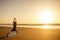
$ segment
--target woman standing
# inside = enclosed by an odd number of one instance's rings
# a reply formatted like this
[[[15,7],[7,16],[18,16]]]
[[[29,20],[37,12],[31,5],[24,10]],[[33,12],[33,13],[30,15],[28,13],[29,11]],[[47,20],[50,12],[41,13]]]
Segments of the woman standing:
[[[15,17],[14,16],[13,25],[13,29],[10,31],[16,31],[17,22]]]
[[[16,29],[17,23],[15,16],[14,18],[13,23],[13,27],[11,31],[11,33],[10,31],[7,35],[7,37],[11,37],[16,35],[18,32]]]

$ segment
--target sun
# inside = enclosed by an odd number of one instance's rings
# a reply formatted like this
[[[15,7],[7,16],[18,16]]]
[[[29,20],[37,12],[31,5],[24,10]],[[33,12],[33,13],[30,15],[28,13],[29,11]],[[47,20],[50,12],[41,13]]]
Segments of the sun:
[[[41,23],[46,24],[51,23],[54,19],[53,13],[49,10],[44,10],[39,14],[38,19]]]

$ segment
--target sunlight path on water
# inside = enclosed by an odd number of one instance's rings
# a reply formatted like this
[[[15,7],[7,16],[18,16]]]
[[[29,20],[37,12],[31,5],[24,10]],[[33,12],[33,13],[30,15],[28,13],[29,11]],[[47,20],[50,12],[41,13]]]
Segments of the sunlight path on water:
[[[55,26],[46,25],[42,26],[19,26],[17,27],[22,27],[33,28],[37,28],[48,29],[60,29],[60,26]]]
[[[38,26],[32,25],[17,25],[17,27],[21,27],[32,28],[37,28],[48,29],[60,29],[60,25],[42,25],[44,26],[36,25]],[[0,26],[5,27],[14,27],[11,25],[0,25]]]

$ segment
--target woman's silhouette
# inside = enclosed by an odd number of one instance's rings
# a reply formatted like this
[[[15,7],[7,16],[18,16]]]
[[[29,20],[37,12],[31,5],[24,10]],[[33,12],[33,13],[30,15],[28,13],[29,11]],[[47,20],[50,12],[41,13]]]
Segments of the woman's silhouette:
[[[13,27],[11,31],[16,31],[17,22],[15,16],[13,22]]]
[[[11,37],[16,35],[18,31],[16,30],[17,24],[16,18],[14,17],[13,23],[13,27],[11,31],[11,33],[10,31],[7,35],[7,37]]]

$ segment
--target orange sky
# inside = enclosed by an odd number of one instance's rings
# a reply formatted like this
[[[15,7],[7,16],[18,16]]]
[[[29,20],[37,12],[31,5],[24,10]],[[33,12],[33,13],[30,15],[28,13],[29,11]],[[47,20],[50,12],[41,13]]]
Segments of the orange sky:
[[[27,23],[32,24],[30,23],[35,24],[41,24],[43,22],[39,21],[42,19],[40,18],[42,13],[40,12],[44,12],[42,11],[47,9],[53,12],[52,15],[53,13],[54,19],[51,23],[60,23],[60,1],[56,0],[46,0],[40,1],[42,0],[37,0],[33,1],[35,0],[31,0],[25,1],[27,0],[23,1],[25,0],[19,0],[21,1],[15,0],[10,1],[2,0],[4,1],[0,1],[0,6],[1,4],[0,9],[0,23],[12,23],[13,18],[16,17],[17,18],[17,22],[20,23],[25,23],[23,24]]]

